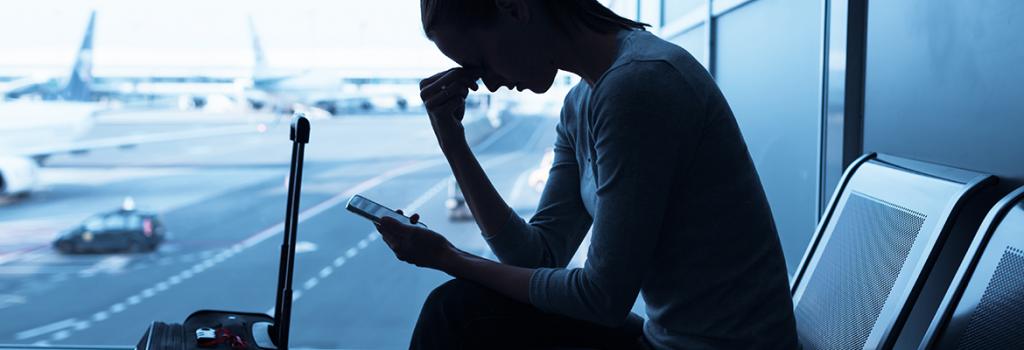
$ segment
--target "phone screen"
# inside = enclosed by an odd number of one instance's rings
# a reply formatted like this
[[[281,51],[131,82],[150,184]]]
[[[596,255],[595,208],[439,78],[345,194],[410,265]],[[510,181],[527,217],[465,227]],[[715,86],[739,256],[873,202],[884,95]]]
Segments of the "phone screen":
[[[376,223],[379,223],[381,218],[386,217],[391,217],[403,223],[411,224],[410,218],[398,213],[391,209],[381,205],[366,198],[359,195],[356,195],[351,198],[346,207],[350,211],[370,220]],[[418,226],[426,227],[427,226],[421,223],[417,223]]]

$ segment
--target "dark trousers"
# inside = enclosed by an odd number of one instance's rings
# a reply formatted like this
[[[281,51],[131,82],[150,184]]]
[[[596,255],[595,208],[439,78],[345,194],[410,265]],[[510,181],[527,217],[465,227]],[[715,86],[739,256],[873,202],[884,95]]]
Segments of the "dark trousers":
[[[613,349],[646,349],[642,334],[643,319],[632,313],[624,324],[613,328],[540,311],[531,305],[520,303],[473,282],[456,279],[447,282],[433,290],[423,306],[412,337],[410,349],[554,349],[558,348]]]

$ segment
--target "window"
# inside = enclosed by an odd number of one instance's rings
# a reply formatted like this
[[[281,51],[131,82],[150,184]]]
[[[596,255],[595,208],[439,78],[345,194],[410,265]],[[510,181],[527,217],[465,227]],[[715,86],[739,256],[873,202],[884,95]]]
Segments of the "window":
[[[464,250],[492,258],[458,190],[449,190],[450,169],[445,163],[419,95],[419,80],[455,66],[424,36],[417,2],[405,0],[353,1],[201,1],[62,0],[56,1],[7,1],[0,4],[0,39],[0,262],[0,314],[25,316],[0,319],[0,344],[133,346],[152,321],[180,323],[191,310],[216,309],[265,313],[273,306],[290,155],[289,124],[293,112],[305,112],[314,127],[306,156],[295,268],[292,346],[316,348],[405,348],[425,296],[449,277],[399,262],[376,234],[373,224],[343,209],[348,197],[357,192],[386,206],[421,213],[424,222]],[[552,145],[561,101],[577,78],[561,73],[547,94],[476,91],[469,96],[463,121],[465,136],[502,196],[525,217],[538,204],[540,184],[529,175],[548,172],[541,158]],[[141,221],[151,213],[159,215],[150,228],[164,234],[138,248],[139,240],[96,240],[92,234],[113,229],[145,230]],[[54,247],[57,233],[84,225],[91,238],[66,244],[104,244],[65,253]],[[137,213],[116,212],[129,196]]]

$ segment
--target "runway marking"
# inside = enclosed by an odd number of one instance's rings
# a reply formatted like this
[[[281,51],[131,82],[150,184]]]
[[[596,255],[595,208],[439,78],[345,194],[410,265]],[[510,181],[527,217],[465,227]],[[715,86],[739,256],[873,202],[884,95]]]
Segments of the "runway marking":
[[[73,318],[69,318],[61,321],[27,330],[16,333],[15,339],[20,340],[30,338],[44,334],[54,332],[66,328],[74,326],[77,320]]]
[[[306,241],[300,241],[295,244],[295,250],[296,254],[312,252],[317,250],[317,245],[314,243]]]
[[[105,320],[109,317],[109,313],[105,311],[101,311],[96,313],[92,316],[92,320],[97,322]]]
[[[68,330],[62,330],[53,334],[51,339],[57,341],[65,339],[70,336],[70,331]]]
[[[327,266],[320,270],[319,274],[318,274],[320,278],[325,278],[332,274],[333,270],[331,266]]]
[[[304,283],[303,287],[307,290],[314,288],[319,282],[319,281],[316,276],[308,280]]]
[[[15,304],[23,304],[26,302],[26,298],[20,295],[12,294],[0,294],[0,309],[2,309]]]

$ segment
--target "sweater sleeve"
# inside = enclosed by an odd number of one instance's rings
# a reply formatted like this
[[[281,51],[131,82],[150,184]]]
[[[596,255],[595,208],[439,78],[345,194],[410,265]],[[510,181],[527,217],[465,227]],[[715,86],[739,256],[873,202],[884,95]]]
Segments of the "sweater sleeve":
[[[663,225],[671,224],[669,188],[682,180],[684,166],[690,164],[701,133],[702,108],[692,89],[672,66],[660,61],[643,61],[626,64],[607,74],[595,91],[593,120],[589,121],[593,143],[593,160],[596,171],[597,201],[591,246],[584,267],[572,269],[556,268],[540,268],[533,273],[530,286],[530,302],[540,309],[610,326],[621,324],[627,317],[647,275]]]

